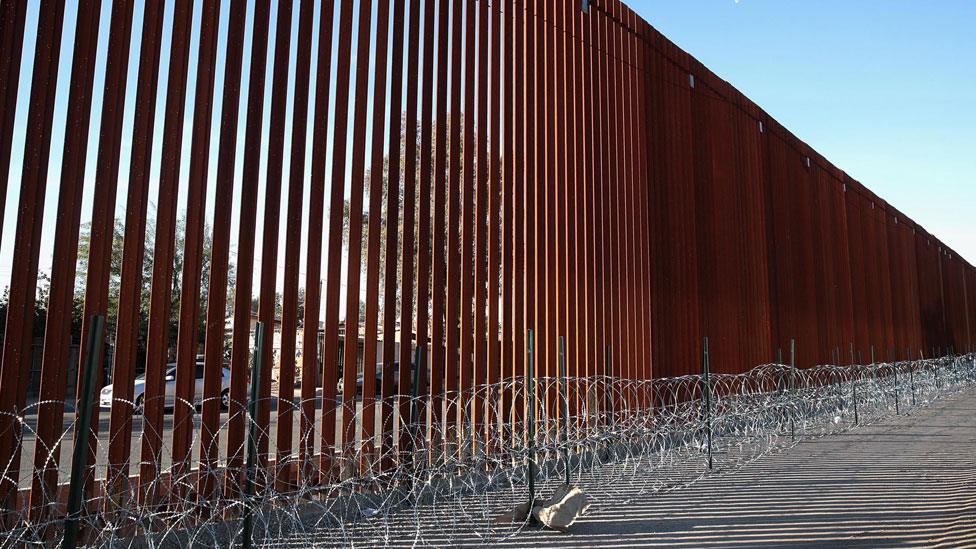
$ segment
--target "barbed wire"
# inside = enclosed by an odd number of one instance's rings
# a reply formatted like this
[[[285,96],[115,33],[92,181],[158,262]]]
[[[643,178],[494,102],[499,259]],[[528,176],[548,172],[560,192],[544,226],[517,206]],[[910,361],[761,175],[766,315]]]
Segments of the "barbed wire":
[[[272,547],[487,544],[517,535],[529,522],[511,510],[530,500],[530,483],[538,500],[568,481],[583,490],[592,506],[623,505],[632,497],[678,489],[709,475],[731,472],[767,454],[789,448],[797,442],[844,431],[945,397],[976,384],[976,354],[919,361],[796,369],[780,364],[761,365],[746,373],[639,380],[606,377],[513,379],[452,394],[335,404],[336,431],[342,443],[326,446],[326,453],[310,451],[321,447],[323,423],[333,420],[330,405],[323,414],[321,397],[312,403],[270,403],[276,406],[293,406],[293,422],[317,427],[299,434],[291,452],[278,452],[274,445],[276,425],[263,428],[252,422],[243,403],[222,416],[207,455],[214,457],[211,466],[202,462],[126,462],[123,467],[105,467],[109,439],[93,433],[99,464],[85,471],[93,485],[79,520],[82,542],[95,547],[146,547],[229,546],[243,542],[242,533],[250,528],[254,545]],[[25,490],[16,509],[0,509],[0,547],[59,545],[63,534],[65,509],[59,489],[29,477],[35,488],[29,499]],[[73,442],[75,425],[70,423],[49,448],[39,441],[35,416],[45,406],[64,406],[64,402],[38,402],[14,417],[22,451],[49,456],[41,472],[63,478],[53,457],[70,455],[65,447]],[[227,449],[227,427],[235,418],[256,427],[256,448],[268,447],[248,470],[245,447]],[[179,400],[176,405],[191,407],[192,456],[201,455],[201,415],[192,403]],[[0,482],[24,490],[17,467],[7,462]],[[159,456],[169,456],[173,429],[168,423],[157,439],[163,442]],[[376,428],[363,430],[363,406],[375,408]],[[310,404],[314,416],[300,417]]]

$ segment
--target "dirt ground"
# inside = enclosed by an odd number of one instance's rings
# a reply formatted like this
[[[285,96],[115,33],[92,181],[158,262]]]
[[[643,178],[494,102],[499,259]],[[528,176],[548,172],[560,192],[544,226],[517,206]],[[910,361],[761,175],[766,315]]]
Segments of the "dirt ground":
[[[976,547],[976,390],[972,389],[919,409],[841,434],[799,443],[796,447],[763,458],[730,475],[709,477],[688,488],[665,494],[637,496],[627,505],[599,509],[584,517],[566,534],[529,529],[492,547],[903,547]]]

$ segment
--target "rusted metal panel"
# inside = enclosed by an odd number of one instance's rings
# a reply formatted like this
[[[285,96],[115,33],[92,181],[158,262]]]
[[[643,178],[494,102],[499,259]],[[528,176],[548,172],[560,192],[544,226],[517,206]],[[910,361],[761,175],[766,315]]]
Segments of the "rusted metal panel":
[[[315,102],[313,116],[312,158],[309,188],[308,223],[306,238],[306,260],[304,312],[302,332],[301,412],[299,422],[299,460],[302,469],[300,481],[307,482],[314,480],[315,431],[316,409],[316,387],[321,374],[322,350],[319,336],[322,287],[321,277],[325,186],[325,160],[329,122],[329,97],[331,89],[332,43],[334,24],[334,0],[326,0],[319,5],[319,39],[316,58],[315,91]]]
[[[128,484],[130,464],[129,458],[132,441],[133,387],[138,346],[138,331],[145,248],[145,233],[147,218],[149,175],[151,162],[157,87],[163,16],[162,6],[151,2],[144,11],[136,98],[132,136],[132,150],[129,162],[129,178],[126,195],[126,207],[119,295],[119,311],[116,323],[115,354],[112,371],[113,397],[109,421],[108,480],[107,493],[112,504],[124,505],[130,493]]]
[[[770,282],[775,288],[775,319],[776,327],[772,360],[781,360],[783,348],[788,348],[789,339],[795,336],[796,331],[795,310],[795,291],[792,281],[798,275],[793,264],[791,242],[794,237],[794,229],[790,219],[792,215],[789,188],[790,179],[787,164],[787,143],[771,127],[766,141],[767,159],[766,173],[767,179],[767,196],[769,201],[770,245]]]
[[[939,270],[939,254],[937,244],[933,246],[931,235],[920,231],[915,236],[916,260],[916,268],[918,272],[919,300],[919,311],[923,331],[920,346],[921,353],[929,357],[934,356],[936,347],[942,346],[945,330],[942,306],[941,285]]]
[[[359,364],[360,301],[362,250],[362,224],[365,177],[365,158],[368,96],[367,89],[369,73],[369,53],[370,47],[372,0],[364,0],[359,4],[355,82],[355,97],[353,109],[353,139],[351,145],[350,195],[348,213],[349,226],[345,326],[345,334],[343,348],[344,355],[342,375],[343,384],[342,399],[342,424],[341,439],[344,458],[351,460],[355,457],[356,450],[354,442],[357,438],[354,428],[357,403],[357,368]]]
[[[52,134],[52,123],[55,99],[55,86],[50,84],[57,81],[64,6],[62,1],[48,1],[40,6],[33,66],[23,164],[21,168],[21,190],[18,208],[7,312],[3,344],[0,383],[4,390],[0,392],[0,463],[10,463],[4,475],[12,480],[0,483],[0,508],[9,510],[17,507],[17,484],[19,479],[21,446],[15,442],[20,438],[20,425],[15,419],[18,410],[22,410],[26,404],[27,382],[26,375],[33,324],[34,300],[37,284],[40,243]]]
[[[265,92],[268,36],[270,23],[270,0],[257,0],[254,5],[246,121],[242,162],[241,201],[237,254],[230,369],[231,373],[228,413],[229,417],[227,435],[227,474],[225,478],[225,494],[231,498],[239,491],[243,478],[246,391],[251,357],[251,315],[254,268],[255,234],[259,170],[260,166]]]
[[[274,368],[273,345],[274,328],[277,323],[277,272],[282,180],[284,159],[285,125],[287,114],[289,60],[291,43],[292,0],[280,0],[277,9],[270,109],[269,116],[269,134],[264,195],[263,203],[264,209],[261,249],[258,307],[258,320],[271,329],[264,330],[258,396],[255,421],[258,429],[257,444],[258,461],[261,467],[266,467],[271,457],[269,451],[271,434],[270,428],[272,372]]]
[[[525,21],[526,33],[526,130],[525,146],[528,150],[526,157],[525,286],[525,331],[533,330],[537,351],[535,357],[536,368],[534,374],[538,376],[544,363],[544,336],[541,332],[544,325],[544,287],[540,257],[544,253],[545,173],[545,59],[543,22],[544,14],[544,0],[530,0],[525,3],[527,8]],[[539,417],[537,410],[534,417]]]
[[[503,183],[502,158],[506,157],[502,131],[502,120],[504,109],[502,90],[510,87],[501,81],[502,73],[502,10],[499,2],[493,2],[490,7],[490,66],[489,70],[490,86],[489,102],[490,122],[488,142],[490,146],[487,197],[488,218],[487,223],[487,269],[486,282],[487,288],[486,363],[486,380],[488,384],[496,384],[502,381],[502,368],[501,364],[503,347],[500,333],[501,289],[500,255],[502,246],[502,203],[504,190]],[[493,426],[498,424],[498,410],[500,394],[491,392],[487,404],[486,428],[490,432]]]
[[[565,93],[567,120],[566,156],[567,222],[568,233],[566,239],[567,258],[562,269],[566,272],[567,296],[567,309],[564,321],[566,342],[566,374],[571,378],[580,378],[585,370],[584,354],[585,344],[585,301],[580,289],[585,282],[581,249],[583,242],[581,237],[584,233],[583,198],[583,178],[586,156],[583,149],[582,108],[583,97],[581,59],[583,45],[580,29],[583,14],[573,6],[566,5],[563,18],[567,82]],[[568,407],[570,418],[579,418],[581,396],[579,383],[570,380],[567,393],[569,400]]]
[[[115,209],[122,137],[123,101],[126,91],[133,8],[133,2],[117,1],[113,6],[109,37],[97,159],[88,263],[88,271],[86,275],[85,298],[81,335],[82,346],[79,355],[79,366],[87,353],[87,334],[90,328],[88,319],[95,315],[107,316],[109,303],[109,279],[111,274],[113,242],[115,234]],[[131,383],[131,374],[134,364],[128,364],[129,377],[112,378],[114,383],[118,380],[125,385]],[[103,363],[104,347],[96,351],[99,357],[98,363]],[[92,430],[98,432],[99,422],[91,421]],[[120,325],[116,322],[116,334]]]
[[[447,259],[446,240],[447,222],[445,218],[447,195],[447,164],[449,144],[447,140],[447,119],[449,90],[447,79],[451,59],[448,54],[451,35],[449,3],[442,1],[437,4],[437,33],[436,96],[430,99],[435,102],[433,109],[434,155],[433,161],[434,169],[431,182],[433,193],[432,215],[431,284],[430,288],[431,298],[431,340],[430,355],[431,359],[430,388],[432,412],[432,422],[436,425],[442,425],[444,419],[443,414],[445,372],[451,367],[445,355],[445,312]],[[433,435],[438,436],[445,432],[443,428],[434,428]],[[425,35],[433,40],[433,29]],[[473,66],[467,65],[468,71],[473,71]],[[474,40],[469,33],[468,41]]]
[[[475,162],[476,157],[475,128],[477,117],[476,69],[478,47],[477,30],[477,17],[478,1],[466,0],[464,12],[464,41],[463,52],[465,93],[462,99],[463,119],[461,138],[463,155],[460,180],[460,270],[459,333],[458,382],[462,401],[470,397],[473,383],[474,329],[474,312],[473,308],[474,286],[475,218],[474,188],[477,182]],[[467,427],[459,424],[457,433],[452,433],[452,444],[460,444],[460,439]],[[470,417],[469,412],[459,412],[461,417]]]
[[[372,142],[369,149],[370,161],[368,178],[369,182],[369,202],[367,235],[366,296],[364,337],[362,405],[360,464],[361,470],[370,470],[373,461],[377,458],[375,397],[376,391],[376,355],[379,307],[379,271],[381,260],[380,245],[384,174],[384,132],[386,119],[387,51],[389,36],[389,3],[381,0],[377,6],[377,17],[375,29],[372,128]],[[388,340],[384,334],[384,349]]]
[[[173,414],[172,463],[171,475],[182,478],[191,466],[191,445],[194,434],[197,353],[199,334],[198,324],[205,223],[213,97],[217,57],[217,42],[219,15],[219,3],[206,2],[202,5],[200,39],[198,53],[195,98],[193,117],[185,219],[176,358],[176,402]],[[178,498],[182,498],[187,490],[187,486],[178,484],[172,488]]]
[[[468,80],[474,85],[470,93],[477,92],[477,154],[476,158],[477,170],[475,222],[474,299],[473,309],[475,316],[474,325],[473,366],[473,383],[477,388],[487,383],[487,351],[488,341],[486,331],[488,268],[488,190],[490,172],[488,142],[490,132],[489,123],[488,69],[489,61],[489,11],[487,2],[477,2],[478,11],[477,42],[477,84],[473,77]],[[473,447],[481,450],[481,444],[478,439],[484,430],[484,392],[476,390],[473,405]]]
[[[173,266],[176,240],[177,203],[184,117],[193,7],[189,0],[176,1],[174,8],[165,120],[162,135],[162,159],[159,178],[152,274],[152,284],[146,349],[145,382],[140,478],[140,496],[145,503],[156,503],[162,495],[163,487],[156,481],[161,472],[164,425],[164,405],[166,364],[168,360]]]
[[[0,203],[6,203],[6,196],[16,109],[27,5],[25,0],[5,2],[0,8],[0,103],[0,153]],[[4,212],[0,209],[0,243],[2,243],[4,220]]]
[[[418,417],[421,424],[427,425],[433,395],[431,386],[432,346],[441,344],[432,340],[430,331],[432,255],[432,225],[433,157],[433,111],[435,106],[434,79],[434,55],[435,1],[425,0],[423,4],[423,43],[421,65],[421,87],[419,169],[418,202],[417,268],[416,301],[417,313],[416,328],[418,344],[425,346],[422,364],[418,364],[417,389],[416,394],[425,397],[427,408],[420,408]]]
[[[398,304],[410,298],[398,297],[397,268],[399,233],[395,228],[400,215],[400,190],[403,175],[400,168],[403,125],[401,118],[404,81],[404,13],[407,7],[407,2],[393,2],[390,73],[390,104],[389,157],[387,183],[386,224],[387,222],[385,256],[383,341],[382,372],[382,434],[380,454],[386,458],[382,465],[384,469],[392,464],[391,453],[394,441],[394,383],[398,384],[397,393],[406,392],[406,386],[393,379],[393,369],[397,351],[396,333]],[[412,359],[409,353],[410,336],[408,327],[402,331],[401,338],[406,341],[408,352],[400,355],[402,364],[409,365]],[[409,373],[412,369],[405,367],[398,370]],[[301,431],[309,432],[310,428]]]
[[[951,296],[945,301],[947,323],[946,344],[953,354],[961,352],[969,346],[969,321],[966,309],[967,304],[964,265],[955,252],[946,248],[942,256],[943,272],[943,285],[946,296]]]
[[[449,103],[450,117],[448,144],[449,150],[447,220],[447,275],[446,296],[445,373],[444,378],[448,403],[446,421],[449,428],[456,428],[460,417],[460,411],[457,404],[450,402],[455,399],[459,389],[460,341],[461,334],[460,325],[462,308],[461,297],[461,231],[462,223],[461,200],[461,179],[463,164],[461,141],[463,120],[461,88],[464,84],[462,74],[464,3],[454,1],[452,5],[451,36],[451,90]]]
[[[503,157],[503,167],[501,191],[501,280],[501,317],[500,338],[501,350],[499,358],[500,375],[503,379],[515,377],[515,349],[513,337],[514,318],[517,313],[514,306],[514,288],[516,284],[515,263],[514,218],[516,194],[515,178],[518,173],[516,163],[516,121],[517,102],[520,98],[516,90],[516,83],[522,68],[516,66],[515,44],[519,31],[515,14],[520,8],[519,3],[513,0],[502,12],[501,31],[503,35],[500,59],[504,69],[496,88],[501,89],[501,101],[500,116],[503,121],[503,135],[500,141],[492,141],[501,145],[500,152]],[[502,425],[506,427],[510,426],[514,392],[509,384],[500,396],[501,402],[500,406]],[[500,443],[505,444],[504,438]]]
[[[739,331],[742,297],[736,294],[743,281],[744,270],[736,267],[749,261],[742,254],[736,203],[741,204],[736,195],[743,186],[735,176],[732,117],[732,107],[725,101],[721,91],[717,89],[717,79],[702,68],[696,68],[692,103],[694,116],[693,133],[695,160],[695,185],[697,229],[698,272],[700,293],[699,312],[701,334],[709,338],[710,361],[715,372],[733,372],[739,361],[739,346],[742,339]]]
[[[640,299],[637,305],[640,323],[634,327],[637,334],[639,349],[639,358],[636,377],[640,379],[651,379],[652,375],[651,341],[652,329],[650,320],[651,306],[650,266],[652,261],[650,253],[650,239],[647,230],[649,223],[648,189],[650,181],[650,175],[648,147],[648,125],[642,124],[631,124],[634,137],[633,154],[638,164],[638,172],[635,185],[636,216],[633,223],[633,230],[637,237],[639,249],[639,260],[635,266],[637,274]],[[645,98],[647,92],[645,75],[649,69],[647,61],[647,53],[644,22],[635,12],[628,10],[633,30],[631,34],[632,57],[635,65],[633,77],[632,99],[634,107],[633,120],[646,121],[647,111]],[[650,407],[649,392],[644,392],[640,397],[639,405]]]
[[[531,123],[527,93],[531,85],[531,74],[526,67],[532,51],[529,47],[531,34],[527,23],[529,6],[526,0],[515,0],[512,24],[513,50],[511,69],[513,81],[513,132],[511,201],[512,231],[512,274],[511,283],[513,288],[510,339],[512,346],[511,353],[512,379],[520,379],[524,373],[524,345],[528,314],[525,290],[527,259],[528,211],[531,203],[529,187],[531,179],[528,171],[531,155],[528,138]],[[522,392],[513,390],[510,407],[514,429],[522,416],[524,405]]]
[[[36,437],[34,457],[33,487],[31,491],[30,506],[30,519],[40,522],[50,519],[52,513],[56,513],[58,471],[60,459],[60,446],[57,442],[63,430],[63,410],[67,378],[68,349],[71,342],[71,314],[75,279],[86,156],[87,151],[100,13],[99,2],[86,1],[79,4],[74,43],[66,128],[57,201],[57,223],[55,229],[53,255],[51,259],[51,275],[38,400]],[[88,463],[93,462],[94,445],[90,445]],[[45,186],[47,181],[39,180],[35,184]],[[84,433],[75,433],[76,441]]]
[[[246,4],[231,4],[228,21],[227,46],[224,58],[225,70],[218,150],[215,196],[224,197],[220,206],[214,209],[213,229],[204,344],[204,372],[203,403],[201,407],[199,481],[197,490],[199,500],[206,501],[218,496],[218,491],[221,485],[221,471],[217,466],[219,458],[220,413],[223,403],[222,380],[230,246],[231,215],[233,202],[234,176],[237,160],[238,124],[241,95],[241,77],[245,36]],[[226,397],[229,405],[230,392],[229,388]]]
[[[512,15],[506,18],[505,24],[511,39],[507,41],[506,70],[513,83],[511,91],[506,94],[506,124],[511,123],[506,149],[511,159],[505,186],[507,192],[505,200],[506,231],[507,289],[509,294],[506,300],[508,326],[504,333],[508,366],[505,373],[513,379],[519,379],[523,374],[525,315],[524,281],[525,265],[525,249],[524,245],[527,177],[525,137],[526,125],[525,95],[526,87],[525,57],[526,29],[525,21],[526,7],[523,0],[515,0],[512,5]],[[520,392],[513,388],[506,396],[505,412],[511,421],[513,432],[524,408]]]
[[[340,274],[342,250],[344,213],[344,196],[350,92],[350,72],[353,13],[352,2],[341,2],[338,24],[338,39],[337,46],[333,135],[333,151],[331,173],[326,280],[326,297],[324,315],[324,331],[322,385],[322,418],[320,460],[320,471],[326,481],[333,474],[334,454],[336,446],[336,384],[338,380],[339,331],[339,315],[341,284]],[[350,379],[343,378],[344,394],[349,386],[355,387],[355,372]],[[343,404],[348,400],[354,396],[343,394]]]
[[[298,36],[294,74],[294,87],[292,129],[290,148],[291,156],[289,165],[288,200],[285,229],[283,288],[281,299],[281,325],[276,425],[276,461],[280,464],[288,462],[293,456],[292,440],[295,406],[294,402],[299,288],[299,268],[300,264],[302,213],[304,206],[306,138],[308,123],[308,105],[314,7],[310,2],[301,2],[298,17]],[[285,490],[292,482],[290,470],[284,467],[278,467],[276,481],[278,490]],[[205,391],[204,398],[215,398]]]
[[[414,360],[414,338],[418,347],[422,342],[412,329],[415,308],[413,287],[416,243],[417,236],[414,231],[416,217],[417,140],[419,69],[419,0],[409,0],[409,23],[407,37],[406,109],[404,115],[404,158],[403,217],[401,241],[402,261],[400,285],[401,305],[400,328],[401,332],[400,355],[404,365]],[[407,388],[412,386],[411,369],[400,367],[398,385],[401,397],[399,401],[400,435],[398,447],[401,452],[401,459],[407,459],[409,436],[405,423],[410,411],[410,401],[402,395],[409,395]],[[418,373],[420,364],[413,364]]]
[[[763,135],[756,112],[741,97],[732,113],[733,123],[737,187],[738,221],[743,273],[738,298],[743,305],[744,319],[740,327],[740,364],[763,364],[772,357],[772,328],[767,231],[767,196],[765,192],[763,157]]]
[[[654,124],[651,134],[654,173],[650,189],[650,228],[652,243],[652,289],[653,362],[656,366],[655,377],[667,377],[698,372],[699,314],[697,232],[695,220],[696,204],[692,158],[692,92],[688,72],[681,64],[681,58],[673,59],[672,46],[656,33],[658,45],[651,54],[658,78],[651,78],[652,113],[650,117]]]
[[[601,351],[596,340],[597,327],[596,314],[598,301],[596,297],[595,225],[595,211],[594,207],[595,187],[599,159],[596,150],[597,142],[595,132],[595,123],[597,112],[594,86],[597,75],[595,70],[594,16],[580,14],[578,27],[580,38],[580,50],[578,62],[580,70],[577,80],[581,105],[579,109],[582,121],[584,169],[580,186],[583,198],[583,241],[582,248],[584,280],[585,310],[584,338],[586,343],[583,370],[587,378],[595,375]],[[585,395],[589,395],[591,384],[579,388]]]
[[[965,268],[966,305],[969,330],[969,342],[966,351],[971,353],[976,346],[976,270],[972,266],[967,264]]]

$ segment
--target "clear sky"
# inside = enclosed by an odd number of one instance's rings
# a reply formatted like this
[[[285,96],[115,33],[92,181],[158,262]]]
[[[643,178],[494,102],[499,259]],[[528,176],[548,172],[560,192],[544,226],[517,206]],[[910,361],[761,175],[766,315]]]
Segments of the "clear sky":
[[[631,0],[627,3],[652,25],[746,95],[828,159],[930,231],[972,263],[976,261],[976,1],[965,0]]]

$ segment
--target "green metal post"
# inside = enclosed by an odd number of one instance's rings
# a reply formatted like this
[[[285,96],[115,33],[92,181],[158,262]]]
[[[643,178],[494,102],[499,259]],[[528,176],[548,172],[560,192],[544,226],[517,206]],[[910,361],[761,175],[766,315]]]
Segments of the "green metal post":
[[[568,486],[571,482],[570,473],[569,427],[569,409],[567,391],[567,384],[565,358],[565,344],[563,336],[559,336],[559,379],[558,379],[562,401],[563,423],[563,442],[565,449],[565,481]]]
[[[777,369],[779,372],[777,379],[777,389],[780,394],[783,392],[785,385],[785,374],[782,369],[783,362],[782,349],[778,347],[777,352]]]
[[[912,402],[912,407],[916,406],[916,401],[914,379],[913,370],[914,372],[914,363],[912,359],[910,347],[906,347],[906,355],[908,362],[908,367],[910,379],[910,386]]]
[[[411,387],[410,389],[411,401],[408,420],[409,424],[408,428],[410,431],[411,454],[412,454],[416,425],[418,418],[419,410],[419,406],[417,401],[419,397],[419,378],[421,367],[426,365],[422,362],[423,356],[423,346],[419,344],[415,350],[415,363],[411,377]]]
[[[409,468],[413,469],[416,461],[414,451],[419,429],[418,421],[419,415],[419,382],[422,368],[426,374],[426,364],[423,360],[424,356],[423,351],[423,345],[418,343],[415,353],[413,371],[411,375],[411,384],[410,393],[411,397],[408,421],[406,428],[408,433],[408,447],[405,458]],[[410,475],[411,481],[411,491],[413,488],[412,483],[416,481],[417,474]]]
[[[790,345],[790,398],[795,399],[795,340],[791,338]],[[795,441],[795,420],[793,411],[790,412],[790,420],[791,440]]]
[[[607,416],[606,420],[607,426],[611,425],[613,412],[613,399],[610,391],[611,377],[611,348],[608,344],[605,348],[605,365],[604,376],[605,380],[604,395],[605,412]]]
[[[704,380],[704,395],[706,430],[708,465],[709,470],[713,468],[712,447],[712,433],[711,410],[711,391],[709,371],[709,357],[708,338],[704,336],[703,341],[702,373]]]
[[[255,350],[252,362],[248,407],[248,419],[246,467],[246,475],[244,487],[244,512],[242,520],[242,546],[246,549],[251,549],[253,533],[252,500],[254,492],[255,463],[257,459],[257,428],[256,417],[264,341],[264,322],[257,322],[255,334]]]
[[[899,392],[898,370],[897,357],[895,352],[892,353],[892,358],[894,370],[894,382],[895,386],[894,390],[895,396],[895,401],[896,415],[900,415]]]
[[[81,391],[78,396],[78,420],[75,431],[75,444],[73,450],[71,474],[63,537],[62,548],[73,549],[77,546],[78,525],[82,510],[82,504],[84,481],[85,456],[90,444],[90,428],[93,404],[96,364],[101,351],[104,323],[104,316],[96,315],[90,318],[91,327],[88,334]]]
[[[534,331],[530,328],[527,333],[527,360],[525,376],[526,394],[525,402],[526,406],[528,454],[527,458],[529,501],[530,510],[534,506],[535,498],[535,417],[536,398],[534,386]]]

